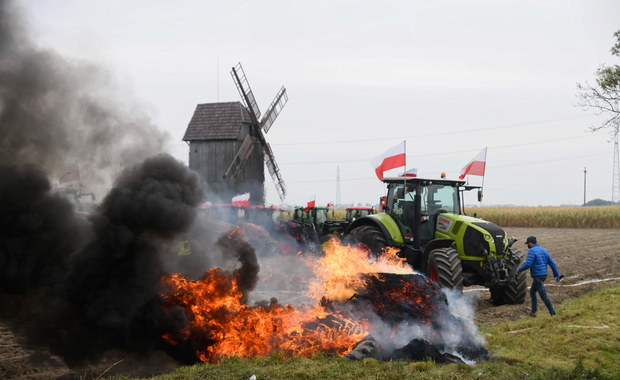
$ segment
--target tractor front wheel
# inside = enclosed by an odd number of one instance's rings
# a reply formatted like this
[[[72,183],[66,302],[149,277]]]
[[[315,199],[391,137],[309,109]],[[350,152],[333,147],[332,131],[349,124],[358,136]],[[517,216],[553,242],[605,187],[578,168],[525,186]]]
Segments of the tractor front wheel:
[[[463,278],[461,262],[457,251],[452,248],[439,248],[431,251],[428,260],[427,269],[427,273],[430,279],[437,282],[444,287],[453,288],[461,291],[463,287]]]
[[[375,226],[371,225],[362,225],[352,230],[349,235],[352,243],[360,243],[367,247],[371,252],[374,257],[379,257],[381,254],[383,249],[388,246],[387,240],[383,233],[380,229]]]
[[[497,306],[505,304],[520,304],[524,303],[527,291],[526,276],[526,272],[520,272],[515,275],[515,279],[506,285],[504,286],[492,286],[490,289],[492,303]],[[523,262],[523,257],[520,251],[516,251],[513,253],[520,258],[519,262]]]
[[[492,286],[490,289],[492,303],[497,306],[507,304],[522,304],[525,300],[527,288],[526,281],[526,272],[517,273],[514,280],[505,286]]]

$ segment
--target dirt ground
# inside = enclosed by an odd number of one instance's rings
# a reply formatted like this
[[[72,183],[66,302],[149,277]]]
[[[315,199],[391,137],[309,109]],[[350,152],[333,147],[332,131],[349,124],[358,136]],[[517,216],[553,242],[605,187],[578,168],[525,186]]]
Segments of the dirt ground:
[[[556,308],[563,303],[593,290],[614,285],[620,282],[620,230],[602,229],[506,228],[507,235],[518,237],[517,247],[526,253],[525,238],[530,235],[535,235],[541,245],[548,249],[565,278],[557,284],[549,275],[546,283],[548,293]],[[93,379],[117,373],[121,373],[131,376],[150,376],[171,371],[175,368],[176,364],[162,354],[155,354],[149,359],[129,357],[120,353],[111,353],[101,363],[86,368],[70,369],[63,364],[62,360],[49,354],[44,350],[19,345],[14,335],[5,325],[0,324],[0,379]],[[468,288],[465,293],[467,297],[472,297],[477,305],[476,320],[481,327],[526,317],[529,312],[529,293],[523,305],[506,305],[495,307],[488,301],[489,295],[487,290],[479,288]],[[543,304],[540,312],[546,312]],[[531,281],[528,274],[528,287]]]
[[[518,240],[514,245],[526,255],[525,239],[530,235],[536,236],[539,244],[547,249],[556,263],[561,274],[565,276],[559,283],[555,281],[550,270],[545,285],[549,296],[555,308],[563,303],[593,290],[611,286],[620,282],[620,231],[613,229],[512,228],[505,228],[507,236],[515,236]],[[474,291],[479,297],[476,315],[477,323],[481,326],[494,325],[505,321],[518,319],[526,316],[530,311],[530,298],[528,290],[525,303],[520,305],[504,305],[497,307],[492,305],[489,301],[490,296],[487,290]],[[547,313],[545,305],[539,299],[539,313]],[[528,271],[528,289],[531,284],[531,278]]]

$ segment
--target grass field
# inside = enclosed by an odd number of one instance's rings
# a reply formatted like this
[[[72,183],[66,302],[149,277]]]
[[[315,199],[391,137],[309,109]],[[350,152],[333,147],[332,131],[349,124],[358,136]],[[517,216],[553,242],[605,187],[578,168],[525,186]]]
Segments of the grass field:
[[[591,379],[619,379],[620,372],[620,285],[597,291],[562,305],[557,309],[558,315],[554,317],[542,316],[535,318],[527,318],[482,329],[487,342],[486,346],[492,356],[492,360],[472,365],[461,364],[439,365],[431,361],[421,362],[379,362],[369,359],[354,363],[338,357],[293,358],[282,355],[251,359],[229,358],[218,364],[200,364],[181,368],[173,373],[155,378],[160,380],[175,379],[248,379],[254,374],[258,380],[267,379],[450,379],[458,380],[471,379],[544,379],[548,380]],[[118,376],[113,379],[129,379]]]

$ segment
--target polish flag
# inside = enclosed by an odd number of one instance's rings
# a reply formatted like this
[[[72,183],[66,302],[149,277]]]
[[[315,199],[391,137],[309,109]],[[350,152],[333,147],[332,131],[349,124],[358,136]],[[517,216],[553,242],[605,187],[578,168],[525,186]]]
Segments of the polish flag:
[[[466,175],[473,175],[484,176],[485,173],[487,148],[485,147],[481,152],[464,167],[460,171],[459,179],[464,179]]]
[[[305,207],[303,211],[306,212],[310,210],[311,208],[315,207],[316,203],[315,200],[312,200],[307,202],[307,206]]]
[[[401,174],[399,175],[402,177],[417,177],[417,168],[412,168],[408,170]]]
[[[237,206],[249,206],[250,204],[249,200],[250,196],[249,192],[246,193],[237,195],[232,198],[232,205]]]
[[[380,181],[383,179],[383,173],[388,170],[389,170],[406,165],[405,144],[405,140],[397,145],[391,148],[382,154],[378,156],[373,158],[371,161],[372,166],[375,168],[375,172]]]

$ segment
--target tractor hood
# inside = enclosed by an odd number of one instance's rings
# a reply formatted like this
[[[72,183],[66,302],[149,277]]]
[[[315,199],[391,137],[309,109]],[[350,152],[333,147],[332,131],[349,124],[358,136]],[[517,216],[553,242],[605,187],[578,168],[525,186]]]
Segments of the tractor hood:
[[[454,239],[457,245],[457,249],[467,260],[483,260],[488,254],[499,256],[503,256],[508,244],[505,232],[502,228],[495,224],[478,218],[462,215],[444,213],[437,215],[436,226],[436,238],[449,238]]]

